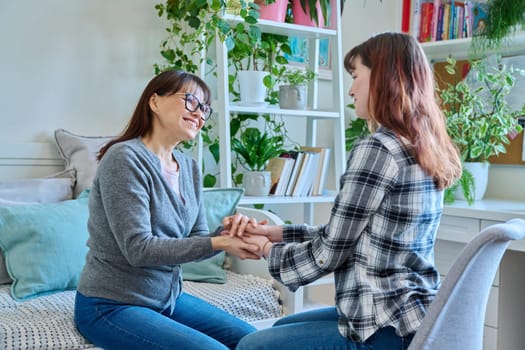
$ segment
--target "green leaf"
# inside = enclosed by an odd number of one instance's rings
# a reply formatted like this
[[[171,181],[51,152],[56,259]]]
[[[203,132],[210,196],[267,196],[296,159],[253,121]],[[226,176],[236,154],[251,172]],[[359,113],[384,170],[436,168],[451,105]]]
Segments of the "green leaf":
[[[206,174],[204,177],[203,182],[203,186],[209,188],[214,187],[217,182],[217,181],[216,177],[210,174]]]

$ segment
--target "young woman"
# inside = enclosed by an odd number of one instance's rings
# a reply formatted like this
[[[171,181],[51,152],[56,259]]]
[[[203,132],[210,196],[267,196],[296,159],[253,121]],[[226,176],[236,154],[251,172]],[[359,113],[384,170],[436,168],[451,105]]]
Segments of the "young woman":
[[[79,282],[75,306],[75,321],[78,329],[89,341],[105,349],[233,349],[242,337],[254,331],[253,327],[204,301],[183,292],[180,264],[209,257],[221,250],[246,258],[258,258],[256,245],[246,243],[238,237],[209,233],[202,201],[200,170],[195,160],[174,149],[179,143],[194,138],[212,113],[209,88],[201,79],[194,75],[178,71],[167,71],[153,78],[146,87],[124,132],[101,149],[99,155],[100,164],[90,193],[88,226],[89,234],[87,260]],[[241,215],[228,217],[233,232],[240,234],[247,225],[256,225],[255,221]]]
[[[262,225],[247,229],[243,236],[246,241],[258,244],[269,265],[271,275],[294,290],[332,272],[335,276],[336,306],[292,315],[279,320],[273,327],[249,335],[242,339],[237,349],[389,349],[406,349],[419,326],[439,286],[439,275],[434,265],[433,250],[436,233],[442,213],[443,190],[461,176],[461,164],[457,151],[447,134],[444,117],[435,100],[433,75],[421,48],[413,37],[397,33],[385,33],[373,37],[349,51],[345,57],[345,67],[354,79],[349,93],[354,101],[356,114],[378,128],[369,137],[356,144],[349,156],[346,170],[340,180],[340,191],[335,200],[328,223],[317,227],[302,225],[268,226]]]

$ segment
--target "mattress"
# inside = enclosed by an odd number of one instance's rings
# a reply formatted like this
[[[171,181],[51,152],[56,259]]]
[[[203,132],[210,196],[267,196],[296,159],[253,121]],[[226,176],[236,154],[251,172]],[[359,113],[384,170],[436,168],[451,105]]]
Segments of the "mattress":
[[[35,349],[82,349],[95,348],[88,341],[84,339],[76,329],[73,320],[73,308],[75,291],[67,291],[40,297],[23,302],[17,302],[9,294],[10,285],[0,285],[0,349],[10,350]],[[241,275],[227,270],[227,282],[223,284],[204,283],[184,281],[184,290],[188,293],[201,298],[220,308],[249,322],[282,316],[282,309],[278,292],[272,287],[272,281],[250,275]]]

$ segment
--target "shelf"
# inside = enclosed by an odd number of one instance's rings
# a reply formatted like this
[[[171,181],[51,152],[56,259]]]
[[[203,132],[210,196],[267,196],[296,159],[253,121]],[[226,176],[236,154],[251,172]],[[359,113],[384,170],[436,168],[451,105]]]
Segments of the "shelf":
[[[269,196],[265,196],[261,197],[255,196],[243,196],[238,204],[285,204],[308,203],[332,203],[336,197],[332,195],[326,196]]]
[[[265,33],[289,36],[295,36],[305,38],[324,38],[335,37],[337,34],[336,30],[332,29],[327,29],[286,23],[282,23],[263,19],[258,19],[257,26]],[[244,23],[244,20],[239,16],[227,14],[222,18],[232,23]]]
[[[260,107],[242,106],[232,103],[229,108],[231,113],[261,114],[273,114],[287,116],[293,116],[308,117],[328,119],[332,118],[337,119],[342,117],[339,112],[324,110],[301,110],[285,109],[281,109],[276,106],[271,105],[266,107]]]
[[[462,38],[462,39],[428,42],[421,44],[428,58],[433,61],[444,61],[449,55],[456,59],[464,59],[469,58],[470,52],[470,45],[472,41],[472,38]],[[520,31],[515,34],[510,36],[507,44],[503,47],[501,52],[505,56],[510,56],[525,53],[525,31]]]

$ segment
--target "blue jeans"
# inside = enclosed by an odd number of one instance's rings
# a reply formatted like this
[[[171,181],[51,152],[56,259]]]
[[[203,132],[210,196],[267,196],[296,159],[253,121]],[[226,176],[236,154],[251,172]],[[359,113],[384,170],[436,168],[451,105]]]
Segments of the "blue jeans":
[[[334,350],[338,349],[359,350],[406,350],[413,336],[402,337],[396,336],[394,327],[388,327],[380,329],[366,341],[362,343],[355,342],[344,337],[338,332],[338,316],[335,307],[329,307],[287,316],[279,320],[271,327],[248,335],[242,339],[237,347],[237,350],[274,350],[281,349],[292,350],[296,349],[305,350],[311,349],[319,350],[326,349]]]
[[[237,344],[242,337],[255,331],[254,327],[230,314],[200,299],[185,293],[178,298],[173,314],[169,315],[169,310],[158,312],[146,307],[124,304],[111,300],[100,298],[87,297],[77,292],[75,300],[75,322],[80,333],[92,343],[107,350],[116,349],[137,350],[152,349],[207,349],[234,349]]]

